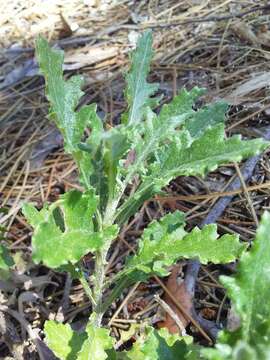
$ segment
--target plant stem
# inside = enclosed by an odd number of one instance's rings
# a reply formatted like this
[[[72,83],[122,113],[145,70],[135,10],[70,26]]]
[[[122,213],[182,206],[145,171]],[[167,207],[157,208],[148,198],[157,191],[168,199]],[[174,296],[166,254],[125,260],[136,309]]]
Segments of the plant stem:
[[[94,306],[93,313],[91,317],[91,320],[96,327],[100,327],[102,319],[104,312],[102,305],[102,297],[103,293],[105,276],[106,260],[107,254],[111,244],[112,240],[106,240],[102,248],[96,252],[95,262],[94,279],[94,298],[96,305]],[[105,213],[100,230],[104,229],[112,225],[115,211],[117,205],[113,200],[108,203],[106,208]]]
[[[94,297],[96,304],[93,310],[92,320],[95,326],[100,327],[102,318],[103,317],[103,313],[101,309],[102,298],[103,292],[103,288],[105,276],[105,269],[106,261],[107,249],[103,248],[103,249],[96,252],[95,262],[94,281]]]

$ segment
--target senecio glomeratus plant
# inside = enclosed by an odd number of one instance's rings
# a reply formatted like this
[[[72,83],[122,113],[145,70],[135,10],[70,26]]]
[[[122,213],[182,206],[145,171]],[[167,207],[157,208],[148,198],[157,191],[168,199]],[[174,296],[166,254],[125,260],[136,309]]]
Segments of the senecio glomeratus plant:
[[[32,260],[56,271],[69,271],[72,277],[80,280],[91,303],[92,309],[85,331],[81,333],[74,332],[70,325],[49,320],[45,322],[44,330],[47,344],[58,358],[71,360],[139,359],[270,359],[270,288],[269,284],[270,262],[270,214],[264,214],[251,250],[247,251],[245,245],[240,243],[236,235],[218,236],[216,225],[209,225],[186,232],[185,227],[185,217],[183,213],[176,211],[150,223],[138,241],[138,249],[136,254],[127,258],[121,270],[111,278],[107,277],[105,272],[107,255],[122,226],[132,218],[145,202],[160,192],[173,179],[179,176],[203,176],[217,168],[221,164],[244,159],[263,151],[270,144],[260,139],[242,141],[239,135],[226,139],[224,135],[224,123],[227,106],[224,102],[216,102],[194,111],[194,103],[204,91],[196,87],[189,91],[183,90],[168,104],[162,106],[158,114],[151,109],[158,107],[160,99],[154,97],[159,84],[148,84],[147,78],[153,53],[151,31],[146,31],[141,35],[131,56],[131,67],[126,76],[126,91],[127,111],[122,114],[120,124],[109,128],[97,114],[95,104],[83,106],[77,110],[80,98],[84,94],[81,90],[82,78],[76,75],[64,81],[62,68],[63,62],[63,52],[51,49],[43,38],[37,39],[36,50],[40,69],[46,80],[47,97],[50,103],[50,118],[63,134],[65,151],[72,156],[77,165],[80,181],[85,191],[72,190],[64,194],[53,204],[47,204],[39,211],[31,204],[24,204],[23,213],[33,228],[32,247]],[[114,350],[115,341],[103,320],[104,314],[125,288],[138,281],[145,281],[153,275],[163,277],[168,275],[168,268],[182,258],[197,258],[202,263],[228,263],[240,258],[239,270],[234,278],[222,277],[221,282],[227,289],[235,310],[241,319],[241,327],[234,332],[222,331],[214,348],[204,348],[193,344],[190,336],[171,335],[163,329],[159,331],[146,325],[137,332],[137,340],[128,352]],[[92,252],[95,264],[91,275],[87,276],[81,258]]]

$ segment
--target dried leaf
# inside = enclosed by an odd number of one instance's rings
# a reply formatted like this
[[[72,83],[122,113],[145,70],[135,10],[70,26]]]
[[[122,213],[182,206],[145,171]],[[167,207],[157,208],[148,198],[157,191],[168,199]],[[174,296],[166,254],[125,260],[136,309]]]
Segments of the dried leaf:
[[[192,298],[191,294],[187,290],[184,281],[179,283],[178,275],[180,270],[181,270],[181,266],[177,265],[173,267],[173,269],[166,283],[166,286],[171,293],[172,293],[174,297],[191,317],[192,303]],[[177,315],[180,320],[185,328],[187,327],[190,321],[188,320],[175,304],[167,293],[164,294],[164,300]],[[163,327],[167,328],[170,333],[179,333],[179,328],[175,322],[167,312],[165,318],[163,322],[159,323],[159,327]]]
[[[65,58],[64,69],[73,70],[86,66],[97,64],[106,60],[108,60],[118,55],[119,51],[119,47],[115,46],[106,46],[99,45],[91,46],[87,45],[78,49],[71,50],[66,53]]]

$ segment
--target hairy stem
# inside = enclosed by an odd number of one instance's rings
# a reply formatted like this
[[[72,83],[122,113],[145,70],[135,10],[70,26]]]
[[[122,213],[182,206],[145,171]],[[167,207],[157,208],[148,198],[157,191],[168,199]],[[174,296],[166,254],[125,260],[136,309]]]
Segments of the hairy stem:
[[[96,252],[95,264],[94,279],[94,299],[96,304],[94,307],[93,311],[92,320],[95,326],[100,327],[103,315],[103,313],[101,309],[103,290],[104,281],[105,277],[105,270],[106,260],[107,250],[105,253],[105,248],[101,250]]]
[[[96,252],[95,262],[94,279],[94,289],[93,294],[96,305],[94,307],[92,316],[91,320],[95,326],[100,327],[102,319],[104,312],[102,304],[102,297],[104,288],[105,274],[106,262],[107,254],[109,250],[112,240],[106,240],[102,248]],[[115,211],[116,209],[115,202],[111,201],[106,208],[104,217],[102,223],[102,228],[104,229],[107,227],[112,225]]]

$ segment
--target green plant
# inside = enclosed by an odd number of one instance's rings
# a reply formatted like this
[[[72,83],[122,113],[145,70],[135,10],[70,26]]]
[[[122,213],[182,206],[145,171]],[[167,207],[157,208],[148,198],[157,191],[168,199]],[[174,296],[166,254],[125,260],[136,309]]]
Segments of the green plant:
[[[9,251],[5,245],[1,244],[0,245],[0,279],[2,279],[6,280],[10,277],[10,273],[11,269],[14,264],[13,258],[12,257],[9,252]],[[0,226],[0,241],[4,239],[4,234],[7,230],[4,226]],[[0,208],[0,214],[2,213],[4,214],[8,211],[4,208]]]
[[[47,343],[60,359],[165,359],[194,358],[211,355],[213,359],[219,359],[219,348],[203,355],[200,349],[190,343],[190,337],[173,336],[163,331],[157,331],[147,326],[130,352],[114,352],[114,341],[109,332],[102,324],[103,314],[126,287],[137,281],[144,281],[152,275],[168,276],[168,267],[181,258],[198,258],[201,262],[226,263],[236,259],[256,256],[256,249],[248,255],[242,255],[246,247],[239,242],[236,235],[218,236],[215,225],[208,225],[201,229],[195,228],[190,232],[186,232],[184,213],[176,212],[154,221],[145,229],[139,241],[137,254],[127,259],[121,271],[112,278],[106,278],[105,270],[107,254],[122,225],[135,215],[145,201],[162,192],[162,188],[179,175],[203,175],[230,161],[239,161],[264,150],[269,144],[259,139],[243,142],[239,136],[224,139],[224,123],[227,106],[224,102],[213,103],[195,111],[193,107],[196,100],[205,91],[196,87],[189,91],[183,90],[167,105],[163,105],[158,115],[152,109],[158,105],[160,99],[152,97],[158,88],[158,84],[149,84],[146,79],[152,56],[152,35],[148,30],[139,38],[137,49],[132,53],[130,70],[126,77],[127,87],[125,95],[129,107],[121,118],[121,123],[109,130],[96,113],[96,105],[84,106],[77,110],[78,103],[83,93],[80,88],[82,81],[81,76],[75,76],[65,81],[62,73],[63,53],[51,49],[43,38],[38,38],[36,47],[39,64],[46,81],[47,96],[51,104],[50,118],[57,126],[63,135],[65,151],[73,157],[77,165],[80,179],[84,191],[73,190],[61,196],[59,200],[39,211],[30,204],[24,204],[23,213],[34,230],[32,241],[33,259],[35,263],[41,263],[58,271],[67,271],[80,280],[92,304],[92,310],[85,332],[80,334],[73,331],[69,325],[48,321],[44,324]],[[89,279],[85,277],[81,259],[91,251],[95,258],[95,268]],[[241,275],[245,270],[248,260],[244,260],[234,284],[224,279],[234,299],[234,289],[242,280]],[[264,246],[259,231],[257,247]],[[267,214],[261,226],[265,227],[269,221]],[[238,338],[249,341],[242,331]],[[239,301],[251,301],[244,296]],[[85,129],[90,130],[90,135],[86,137]],[[230,340],[231,350],[235,344]],[[241,303],[238,310],[242,312]],[[102,298],[106,291],[106,299]]]

